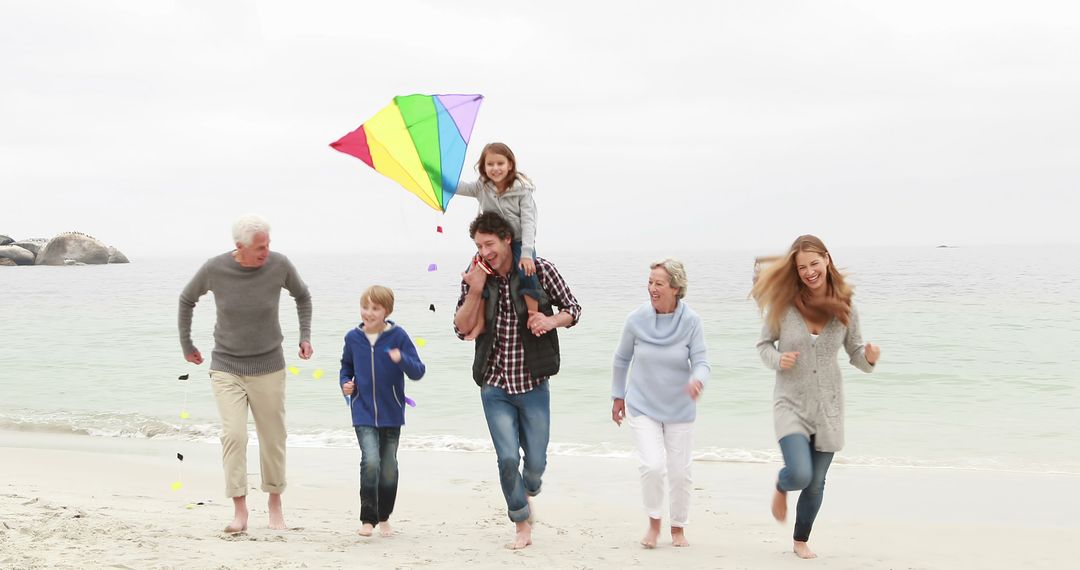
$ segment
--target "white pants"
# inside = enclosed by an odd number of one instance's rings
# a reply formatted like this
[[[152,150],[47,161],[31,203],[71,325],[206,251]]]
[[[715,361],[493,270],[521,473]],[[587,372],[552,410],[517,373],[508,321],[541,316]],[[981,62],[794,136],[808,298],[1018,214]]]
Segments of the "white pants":
[[[633,416],[628,414],[629,421],[636,447],[645,510],[650,518],[661,519],[664,494],[664,477],[668,479],[671,525],[675,527],[685,527],[689,521],[689,507],[692,484],[691,474],[693,423],[662,423],[643,415]]]

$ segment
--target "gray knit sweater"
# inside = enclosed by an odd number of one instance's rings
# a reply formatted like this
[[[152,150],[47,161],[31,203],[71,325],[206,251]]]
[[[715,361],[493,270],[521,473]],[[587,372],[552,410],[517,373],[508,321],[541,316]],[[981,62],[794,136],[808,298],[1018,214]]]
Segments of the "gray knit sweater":
[[[816,340],[812,337],[801,314],[795,308],[788,308],[780,321],[780,331],[772,331],[766,321],[757,347],[765,366],[777,371],[774,392],[774,425],[777,440],[791,434],[816,435],[815,447],[818,451],[837,452],[844,446],[844,409],[842,375],[838,364],[837,353],[842,345],[850,358],[850,363],[864,372],[870,372],[875,368],[866,360],[857,311],[853,305],[848,327],[834,318],[823,328]],[[800,352],[793,368],[780,370],[781,352]]]
[[[283,369],[285,362],[281,344],[283,340],[279,318],[280,289],[286,288],[295,301],[300,325],[300,341],[310,341],[311,299],[308,289],[287,257],[271,251],[264,266],[256,268],[244,268],[228,252],[208,259],[180,294],[178,321],[181,345],[185,356],[197,349],[191,339],[191,326],[194,307],[202,295],[213,290],[216,309],[215,340],[210,369],[240,375],[263,375]]]

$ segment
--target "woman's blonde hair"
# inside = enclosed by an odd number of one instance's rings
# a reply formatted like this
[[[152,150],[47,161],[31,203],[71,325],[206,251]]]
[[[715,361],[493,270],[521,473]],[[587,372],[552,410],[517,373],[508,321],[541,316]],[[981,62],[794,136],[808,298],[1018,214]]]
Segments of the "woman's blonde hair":
[[[786,308],[793,307],[805,316],[817,321],[828,321],[834,316],[846,326],[849,322],[853,288],[844,282],[844,277],[837,268],[823,242],[813,235],[803,235],[796,239],[785,256],[780,257],[759,273],[752,288],[751,295],[766,318],[768,325],[775,331],[779,331],[780,321]],[[821,299],[812,298],[810,292],[799,276],[795,257],[801,252],[816,253],[829,261],[826,273],[826,295]]]
[[[687,276],[684,266],[681,261],[672,258],[668,258],[661,261],[655,262],[650,265],[650,270],[658,268],[663,268],[667,273],[669,277],[669,282],[671,286],[678,289],[676,296],[677,299],[683,299],[686,295],[688,284]]]
[[[379,305],[385,309],[387,317],[393,312],[394,304],[394,294],[392,290],[386,287],[378,285],[373,285],[366,289],[361,296],[361,305],[368,303]]]

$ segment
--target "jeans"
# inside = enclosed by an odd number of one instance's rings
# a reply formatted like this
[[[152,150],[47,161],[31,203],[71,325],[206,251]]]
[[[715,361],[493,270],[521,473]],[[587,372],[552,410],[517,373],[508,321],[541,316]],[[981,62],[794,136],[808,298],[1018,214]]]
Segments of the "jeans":
[[[540,285],[535,273],[531,276],[526,274],[519,266],[522,253],[522,244],[521,240],[513,240],[511,243],[513,269],[517,271],[519,275],[519,290],[522,295],[527,295],[535,299],[539,299],[540,293]]]
[[[481,398],[489,430],[497,457],[501,486],[508,509],[508,516],[513,523],[529,520],[530,514],[527,496],[535,496],[541,491],[541,479],[546,466],[546,457],[550,431],[550,399],[549,384],[545,381],[532,390],[522,394],[508,394],[504,389],[486,384],[481,388]],[[519,472],[520,456],[519,449],[524,454],[524,468]]]
[[[374,525],[388,520],[394,508],[398,484],[398,472],[397,451],[401,428],[397,427],[379,428],[367,426],[353,426],[362,452],[360,471],[360,522]]]
[[[796,513],[796,518],[793,537],[795,541],[807,542],[813,525],[822,502],[826,475],[834,455],[832,452],[822,452],[814,450],[814,435],[809,438],[801,434],[793,434],[781,438],[779,442],[785,465],[779,472],[777,488],[782,491],[800,490]]]

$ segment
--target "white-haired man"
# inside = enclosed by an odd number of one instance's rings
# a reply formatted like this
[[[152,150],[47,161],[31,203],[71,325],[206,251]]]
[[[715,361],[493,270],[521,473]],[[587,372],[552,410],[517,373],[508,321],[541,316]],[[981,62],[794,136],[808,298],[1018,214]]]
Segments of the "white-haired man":
[[[286,289],[295,300],[300,324],[299,357],[308,360],[314,352],[310,342],[311,299],[308,289],[289,260],[282,254],[270,251],[270,225],[257,215],[246,215],[232,225],[235,250],[208,259],[181,293],[179,303],[179,324],[180,340],[186,360],[199,366],[204,359],[191,338],[191,326],[194,307],[202,295],[213,290],[216,309],[215,342],[210,367],[210,376],[222,423],[221,441],[227,494],[234,501],[234,519],[224,530],[230,534],[247,530],[247,416],[249,407],[254,418],[259,441],[262,491],[269,493],[269,526],[273,529],[286,529],[280,497],[285,488],[285,451],[286,431],[284,423],[285,365],[278,312],[281,289]]]

